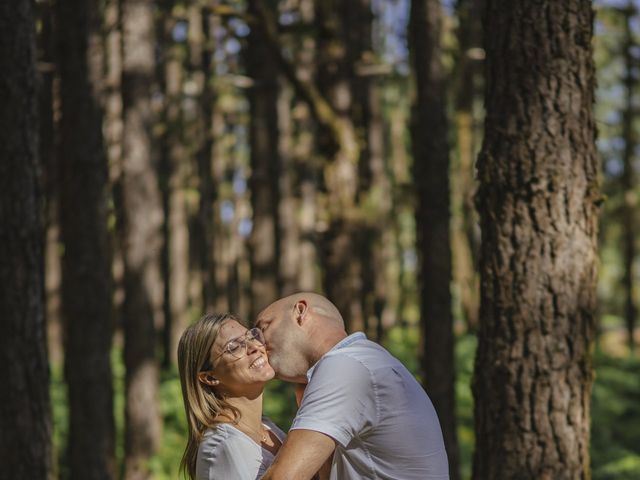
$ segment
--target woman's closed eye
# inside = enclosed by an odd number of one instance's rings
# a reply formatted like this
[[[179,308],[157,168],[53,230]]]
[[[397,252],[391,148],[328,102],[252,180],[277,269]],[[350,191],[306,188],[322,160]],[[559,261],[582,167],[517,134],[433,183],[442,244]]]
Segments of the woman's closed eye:
[[[236,341],[231,341],[227,344],[226,351],[231,354],[238,353],[241,347],[241,346],[240,342]]]

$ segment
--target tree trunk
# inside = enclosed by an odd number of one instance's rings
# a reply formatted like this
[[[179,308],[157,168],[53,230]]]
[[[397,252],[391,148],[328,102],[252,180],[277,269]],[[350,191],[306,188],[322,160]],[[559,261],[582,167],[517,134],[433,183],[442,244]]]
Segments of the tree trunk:
[[[326,295],[336,306],[343,316],[348,331],[362,330],[364,326],[362,307],[362,283],[361,264],[356,245],[361,221],[357,207],[357,190],[359,149],[351,116],[353,103],[351,84],[353,72],[349,60],[354,54],[347,55],[349,6],[347,2],[324,0],[316,2],[315,20],[318,33],[317,40],[317,80],[318,90],[335,114],[335,120],[341,125],[337,128],[343,131],[342,140],[323,125],[318,130],[318,149],[325,159],[324,176],[328,222],[322,240],[323,287]]]
[[[124,270],[123,249],[121,243],[121,236],[123,216],[122,183],[122,176],[123,160],[122,156],[123,142],[123,101],[121,89],[122,83],[122,56],[121,0],[106,0],[104,7],[104,16],[105,74],[104,126],[103,131],[109,170],[109,181],[113,202],[110,213],[116,220],[116,227],[109,230],[110,236],[112,263],[113,317],[114,329],[119,330],[122,324],[121,314],[124,295]]]
[[[185,166],[189,161],[184,145],[183,126],[181,107],[184,66],[183,47],[173,41],[173,32],[178,20],[173,11],[175,7],[173,0],[163,3],[163,11],[159,25],[162,29],[162,66],[159,70],[159,78],[163,85],[164,96],[163,121],[164,127],[161,141],[162,199],[165,220],[163,227],[165,241],[163,251],[163,275],[165,279],[164,300],[164,311],[165,323],[163,331],[163,368],[168,368],[176,362],[177,342],[188,321],[187,317],[189,274],[189,245],[185,196],[184,192]]]
[[[162,323],[162,297],[163,287],[160,269],[162,210],[155,162],[153,157],[151,128],[153,124],[150,89],[155,80],[154,6],[151,0],[125,0],[122,11],[124,56],[122,89],[123,93],[124,128],[123,175],[122,179],[124,274],[125,296],[123,307],[123,321],[125,341],[124,357],[126,370],[125,447],[125,479],[132,480],[149,478],[148,462],[157,450],[160,440],[161,423],[158,401],[158,366],[155,356],[155,331]]]
[[[65,322],[65,375],[68,387],[69,415],[69,469],[71,479],[107,479],[115,477],[115,441],[110,356],[112,330],[111,317],[111,290],[110,259],[107,228],[108,176],[102,132],[102,115],[101,98],[103,85],[101,20],[97,3],[90,0],[70,0],[57,3],[60,86],[61,98],[60,145],[61,180],[60,199],[60,223],[64,253],[62,263],[62,306]]]
[[[3,457],[0,478],[46,480],[51,470],[51,420],[47,355],[44,286],[44,252],[43,196],[39,177],[37,88],[34,4],[29,0],[0,2],[0,67],[3,73],[0,77],[0,98],[4,99],[0,113],[0,176],[0,270],[0,320],[2,331],[0,338],[0,381],[2,386],[0,396],[0,451]]]
[[[420,299],[422,328],[422,369],[425,386],[439,416],[449,460],[450,476],[454,479],[459,479],[455,408],[455,380],[452,302],[450,287],[452,277],[450,239],[449,154],[446,106],[445,74],[441,59],[441,30],[442,14],[439,0],[412,0],[409,29],[409,42],[416,79],[417,100],[414,105],[412,132],[414,160],[414,173],[417,195],[416,221],[419,258]]]
[[[454,72],[455,98],[455,112],[457,151],[451,177],[452,218],[451,219],[453,275],[459,298],[460,305],[468,331],[476,331],[479,311],[479,284],[478,263],[479,239],[477,233],[478,218],[473,203],[473,198],[476,188],[474,177],[477,137],[478,116],[474,112],[474,106],[479,96],[479,85],[481,81],[482,52],[481,17],[484,0],[465,0],[457,3],[456,9],[459,20],[458,34],[459,50]]]
[[[213,39],[215,23],[211,20],[212,15],[205,9],[201,9],[195,4],[190,7],[189,41],[191,74],[196,80],[200,95],[196,133],[198,147],[196,155],[199,198],[199,205],[195,230],[198,252],[199,275],[201,280],[203,312],[215,306],[218,295],[216,282],[214,252],[215,224],[214,206],[217,198],[216,182],[213,175],[212,166],[214,155],[214,133],[215,121],[214,108],[216,101],[216,93],[212,85],[212,77],[214,70],[211,65],[214,51]]]
[[[626,75],[624,81],[625,91],[625,108],[622,114],[623,123],[622,128],[622,135],[625,142],[625,147],[623,153],[623,161],[624,167],[622,180],[624,193],[623,214],[624,276],[623,281],[625,293],[625,318],[630,352],[634,352],[634,334],[637,311],[634,296],[634,279],[633,270],[635,255],[635,221],[637,198],[635,190],[635,177],[633,169],[634,154],[637,142],[634,127],[634,122],[636,114],[634,107],[634,94],[637,83],[634,73],[635,60],[632,51],[635,46],[632,27],[633,18],[636,12],[633,0],[630,0],[624,12],[625,29],[624,50],[625,71]]]
[[[293,143],[291,151],[291,160],[297,174],[296,178],[299,204],[296,218],[280,217],[281,222],[289,221],[296,224],[297,231],[297,253],[296,262],[293,266],[295,273],[295,287],[287,292],[292,293],[298,291],[316,291],[321,287],[317,272],[318,256],[318,241],[316,228],[318,213],[318,188],[320,169],[316,162],[309,161],[314,155],[314,140],[317,128],[314,124],[309,107],[293,90],[294,103],[290,108],[294,112],[292,129]],[[292,48],[295,52],[296,75],[309,83],[313,79],[316,50],[316,42],[312,33],[300,37],[297,44]],[[306,25],[314,24],[314,0],[299,0],[298,7],[301,22]],[[282,257],[289,255],[289,246],[283,244],[281,250]],[[286,231],[283,227],[283,243],[286,239]],[[284,118],[284,112],[278,118]],[[284,165],[282,171],[286,170]]]
[[[63,360],[61,305],[61,269],[59,237],[58,192],[60,185],[56,151],[56,140],[55,136],[56,122],[59,116],[59,80],[56,73],[55,59],[54,6],[52,1],[37,2],[39,28],[37,34],[37,43],[39,79],[39,157],[41,161],[46,209],[45,217],[46,233],[45,258],[45,268],[46,315],[47,321],[49,362],[62,364]],[[54,451],[54,459],[58,455]]]
[[[280,289],[278,284],[280,239],[278,226],[279,222],[279,177],[280,171],[278,145],[279,139],[277,106],[279,90],[277,64],[260,28],[252,28],[247,40],[246,59],[247,74],[254,81],[248,93],[250,108],[250,122],[249,133],[251,169],[250,186],[251,204],[253,212],[253,226],[249,244],[251,271],[251,309],[250,318],[254,318],[265,307],[278,298]],[[248,15],[256,15],[256,3],[262,0],[248,0]]]
[[[590,0],[565,0],[561,2],[489,1],[484,19],[487,69],[485,137],[478,164],[479,182],[478,202],[482,232],[481,269],[481,308],[474,382],[476,447],[473,470],[474,479],[590,479],[589,441],[591,388],[593,377],[591,354],[595,325],[597,262],[597,218],[600,195],[593,109],[595,79],[592,46],[594,16]]]

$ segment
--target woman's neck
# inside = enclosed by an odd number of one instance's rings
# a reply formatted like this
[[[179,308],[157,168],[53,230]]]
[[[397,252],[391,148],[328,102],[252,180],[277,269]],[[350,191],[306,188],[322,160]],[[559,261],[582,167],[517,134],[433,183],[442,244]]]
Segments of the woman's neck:
[[[261,391],[258,395],[252,395],[228,397],[226,400],[228,404],[238,409],[241,415],[240,422],[251,429],[260,430],[262,427],[261,417],[262,419],[263,396]],[[231,415],[224,415],[232,418],[234,417]]]

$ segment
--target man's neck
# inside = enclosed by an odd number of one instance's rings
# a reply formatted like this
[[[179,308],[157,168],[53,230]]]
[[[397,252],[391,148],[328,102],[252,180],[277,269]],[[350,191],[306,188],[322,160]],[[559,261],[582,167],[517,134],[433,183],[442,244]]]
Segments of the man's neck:
[[[334,348],[334,347],[348,336],[344,330],[339,330],[335,330],[327,333],[318,344],[314,350],[312,357],[312,361],[311,365],[315,365],[325,354]]]

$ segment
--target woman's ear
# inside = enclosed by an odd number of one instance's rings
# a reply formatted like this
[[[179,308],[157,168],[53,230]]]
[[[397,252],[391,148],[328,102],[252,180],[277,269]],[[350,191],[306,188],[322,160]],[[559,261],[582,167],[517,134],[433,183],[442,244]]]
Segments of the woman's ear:
[[[200,382],[206,385],[211,386],[216,386],[219,384],[219,380],[214,377],[211,374],[211,372],[199,372],[198,374],[198,378]]]
[[[295,319],[298,325],[302,325],[306,319],[306,317],[308,310],[308,305],[306,300],[298,300],[294,306],[294,311]]]

